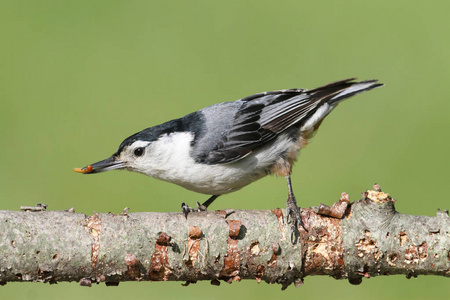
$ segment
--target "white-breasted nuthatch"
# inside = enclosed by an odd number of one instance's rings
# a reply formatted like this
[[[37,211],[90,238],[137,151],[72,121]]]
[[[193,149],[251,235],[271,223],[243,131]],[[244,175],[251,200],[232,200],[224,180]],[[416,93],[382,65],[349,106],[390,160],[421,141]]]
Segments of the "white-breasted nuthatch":
[[[92,174],[117,169],[123,169],[140,173],[176,184],[190,190],[212,196],[200,206],[197,202],[198,210],[205,210],[218,196],[236,191],[270,173],[286,177],[288,185],[288,198],[287,203],[288,213],[295,226],[302,224],[301,217],[292,189],[290,177],[293,165],[299,152],[307,143],[317,130],[323,120],[341,101],[354,95],[383,85],[374,80],[355,82],[353,78],[332,83],[312,90],[292,89],[260,93],[235,101],[216,104],[171,121],[145,129],[125,139],[114,154],[110,157],[81,169],[73,169],[79,173]],[[193,210],[183,203],[182,208],[185,215]]]

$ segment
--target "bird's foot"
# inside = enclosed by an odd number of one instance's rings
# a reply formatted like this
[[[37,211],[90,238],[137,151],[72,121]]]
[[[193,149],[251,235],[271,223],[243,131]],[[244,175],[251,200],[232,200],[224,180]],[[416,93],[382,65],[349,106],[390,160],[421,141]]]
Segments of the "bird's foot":
[[[294,195],[290,194],[286,202],[287,207],[286,211],[287,215],[287,222],[291,224],[291,233],[292,231],[291,241],[294,245],[295,244],[298,238],[299,234],[299,228],[298,230],[299,225],[306,231],[308,231],[305,227],[301,217],[301,211],[300,207],[297,206],[297,203]]]
[[[188,214],[192,212],[196,212],[207,211],[207,210],[206,206],[202,205],[198,202],[197,203],[197,208],[193,208],[188,206],[187,204],[183,202],[181,206],[182,211],[186,219],[188,215]]]

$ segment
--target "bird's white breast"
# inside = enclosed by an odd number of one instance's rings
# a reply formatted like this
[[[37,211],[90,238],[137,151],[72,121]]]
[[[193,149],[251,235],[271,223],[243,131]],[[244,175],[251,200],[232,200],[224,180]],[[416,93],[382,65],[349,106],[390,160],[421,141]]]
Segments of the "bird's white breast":
[[[281,155],[295,144],[286,135],[282,134],[273,142],[244,158],[233,163],[212,165],[197,163],[191,155],[191,143],[194,138],[193,134],[189,132],[177,132],[171,134],[165,135],[150,144],[147,148],[149,157],[135,171],[145,174],[149,176],[177,184],[183,187],[196,192],[212,195],[219,195],[229,193],[235,191],[268,174],[270,168]]]

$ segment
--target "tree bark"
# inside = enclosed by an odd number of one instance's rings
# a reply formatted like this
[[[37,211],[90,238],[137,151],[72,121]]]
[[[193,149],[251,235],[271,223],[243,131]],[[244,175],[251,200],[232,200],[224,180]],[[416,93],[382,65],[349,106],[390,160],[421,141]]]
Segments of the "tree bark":
[[[108,285],[116,285],[121,281],[138,281],[142,280],[159,281],[184,281],[188,284],[200,280],[211,280],[211,284],[220,284],[220,279],[229,282],[250,279],[282,284],[283,289],[293,283],[298,286],[307,275],[329,275],[337,279],[347,279],[353,284],[359,284],[363,277],[398,274],[404,274],[409,277],[421,274],[430,274],[450,277],[450,219],[447,211],[437,213],[437,217],[403,215],[395,211],[393,198],[379,190],[365,192],[363,199],[350,204],[345,196],[331,208],[324,206],[302,209],[304,226],[292,231],[283,209],[262,211],[224,210],[188,214],[187,220],[181,213],[152,213],[94,214],[89,216],[67,211],[42,211],[36,212],[0,211],[0,285],[12,281],[36,281],[54,283],[61,281],[77,281],[88,286],[96,282],[104,282]]]

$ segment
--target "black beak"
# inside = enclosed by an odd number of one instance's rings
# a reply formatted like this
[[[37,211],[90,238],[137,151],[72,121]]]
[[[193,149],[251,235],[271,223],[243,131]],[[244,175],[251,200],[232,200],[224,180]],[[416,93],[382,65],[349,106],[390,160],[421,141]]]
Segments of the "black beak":
[[[121,168],[125,165],[122,161],[116,159],[114,155],[106,159],[87,166],[83,168],[74,168],[74,171],[80,173],[87,174],[91,174],[98,173]]]

